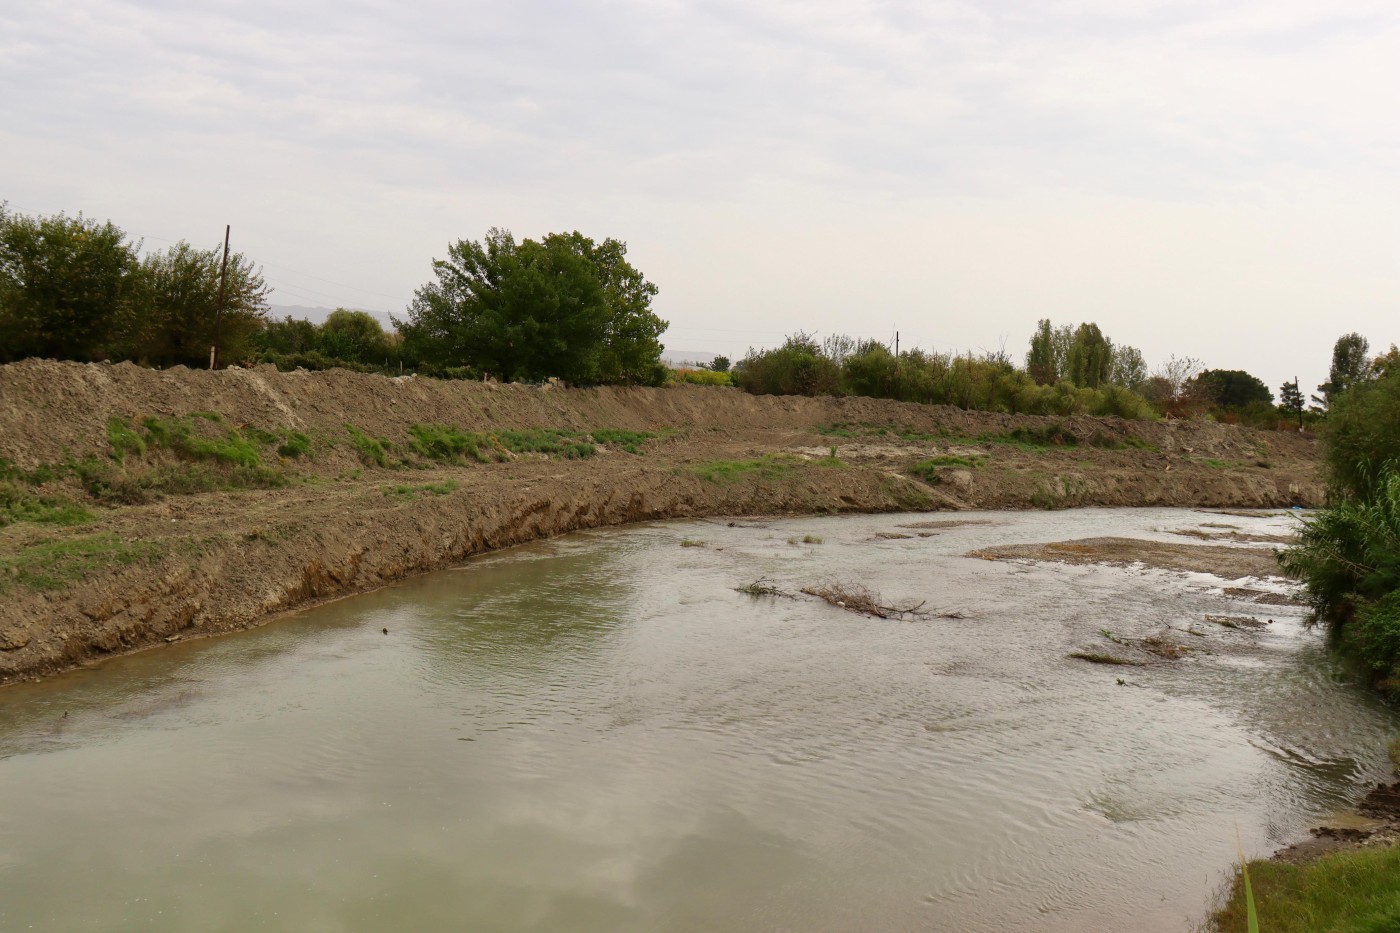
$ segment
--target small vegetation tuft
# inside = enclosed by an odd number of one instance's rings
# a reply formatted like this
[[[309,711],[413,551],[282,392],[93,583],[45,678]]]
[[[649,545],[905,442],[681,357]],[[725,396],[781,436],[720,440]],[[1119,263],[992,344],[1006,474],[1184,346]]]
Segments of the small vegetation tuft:
[[[642,447],[646,441],[656,436],[654,433],[641,431],[630,431],[618,429],[595,429],[589,432],[594,442],[618,448],[632,454],[639,455],[643,453]]]
[[[93,513],[79,504],[64,497],[38,494],[30,489],[7,480],[0,480],[0,527],[19,522],[27,522],[72,525],[84,523],[95,519]]]
[[[681,547],[688,548],[701,548],[706,547],[706,542],[700,539],[684,538],[681,542]]]

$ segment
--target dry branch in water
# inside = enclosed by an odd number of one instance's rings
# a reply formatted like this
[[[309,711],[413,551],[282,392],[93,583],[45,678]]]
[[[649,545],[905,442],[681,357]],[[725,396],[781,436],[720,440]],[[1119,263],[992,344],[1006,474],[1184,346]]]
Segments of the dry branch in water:
[[[794,594],[782,590],[765,577],[746,585],[736,588],[737,592],[752,596],[766,596],[790,598],[796,598]]]
[[[804,588],[802,592],[822,599],[831,605],[880,618],[903,618],[918,615],[925,603],[921,602],[913,606],[903,607],[883,605],[879,594],[862,585],[856,584],[843,584],[834,582],[815,587]]]

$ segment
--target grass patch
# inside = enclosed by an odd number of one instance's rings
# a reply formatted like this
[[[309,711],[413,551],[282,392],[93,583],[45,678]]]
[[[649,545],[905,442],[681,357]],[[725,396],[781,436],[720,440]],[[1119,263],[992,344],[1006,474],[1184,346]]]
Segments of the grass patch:
[[[1332,853],[1302,865],[1260,861],[1249,862],[1248,869],[1258,917],[1258,928],[1275,933],[1310,933],[1314,931],[1338,931],[1342,933],[1387,933],[1400,929],[1400,886],[1395,883],[1400,874],[1400,846]],[[1224,933],[1249,930],[1242,874],[1238,874],[1227,901],[1213,917],[1215,928]]]
[[[822,537],[809,534],[799,538],[795,537],[788,539],[788,544],[793,545],[803,544],[814,545],[819,545],[824,543]]]
[[[1125,449],[1136,449],[1156,451],[1159,449],[1157,445],[1137,437],[1116,437],[1101,431],[1096,431],[1086,441],[1091,446],[1102,449],[1120,450]]]
[[[147,417],[141,422],[146,434],[145,439],[148,448],[167,449],[183,459],[194,461],[210,461],[252,469],[263,466],[256,445],[236,429],[231,428],[220,434],[208,436],[196,431],[189,418],[165,418]],[[222,421],[211,413],[196,413],[193,417],[216,423]]]
[[[417,424],[410,427],[410,449],[424,457],[438,461],[460,462],[468,458],[477,462],[506,461],[510,454],[534,453],[573,459],[591,457],[596,451],[595,445],[576,432],[553,429],[508,430],[494,433],[466,432],[452,426]]]
[[[464,432],[457,428],[445,425],[415,424],[410,427],[410,448],[419,455],[434,460],[459,462],[467,458],[479,462],[505,459],[503,450],[489,436],[473,432]]]
[[[623,450],[640,456],[643,452],[641,448],[646,441],[656,436],[652,432],[631,431],[616,429],[596,429],[590,432],[593,441]]]
[[[1032,449],[1047,449],[1051,447],[1075,447],[1080,443],[1080,439],[1061,424],[1057,423],[1040,427],[1020,427],[1006,433],[995,439],[1001,442]]]
[[[161,549],[151,542],[126,542],[112,532],[41,543],[22,548],[10,554],[0,555],[0,593],[14,586],[34,590],[45,591],[61,589],[85,578],[93,573],[140,562],[149,562],[158,557]]]
[[[706,546],[706,541],[698,539],[685,538],[680,542],[680,546],[684,548],[697,548]]]
[[[457,489],[458,484],[454,480],[441,481],[443,482],[414,485],[399,485],[384,488],[383,492],[386,497],[392,497],[404,499],[413,499],[424,493],[436,496],[441,496],[449,494]]]
[[[119,463],[123,463],[127,455],[143,456],[146,451],[146,441],[130,424],[126,419],[114,416],[108,419],[106,431],[108,440],[112,449],[111,458]]]
[[[344,426],[362,462],[367,466],[377,466],[383,468],[391,467],[393,445],[386,440],[373,437],[347,421]]]
[[[281,487],[289,482],[283,474],[264,465],[256,444],[264,432],[228,427],[219,413],[200,411],[184,417],[145,417],[138,426],[116,416],[107,423],[107,436],[111,449],[110,460],[89,456],[80,461],[66,460],[60,474],[76,478],[90,496],[102,502],[141,503],[161,493],[184,494],[228,489]],[[159,452],[167,455],[150,463],[150,455]],[[139,467],[132,461],[143,460]]]
[[[580,459],[593,456],[596,452],[595,445],[574,432],[552,429],[529,429],[518,431],[504,431],[494,435],[506,449],[513,453],[540,453],[551,456],[559,456],[569,459]]]
[[[311,440],[305,433],[291,429],[275,432],[250,426],[242,428],[242,433],[255,443],[265,446],[276,445],[276,451],[280,457],[295,459],[311,453]]]
[[[43,495],[37,495],[28,489],[6,480],[0,480],[0,527],[19,522],[27,522],[72,525],[84,523],[94,519],[95,515],[83,506],[63,497]]]
[[[818,425],[815,429],[816,433],[828,436],[843,438],[852,438],[876,436],[883,436],[891,430],[888,426],[882,426],[872,422],[855,423],[843,422]]]
[[[791,475],[801,463],[798,459],[790,455],[770,454],[757,459],[737,461],[718,460],[692,467],[693,472],[702,479],[712,482],[721,483],[731,482],[749,475],[761,480],[777,480]]]

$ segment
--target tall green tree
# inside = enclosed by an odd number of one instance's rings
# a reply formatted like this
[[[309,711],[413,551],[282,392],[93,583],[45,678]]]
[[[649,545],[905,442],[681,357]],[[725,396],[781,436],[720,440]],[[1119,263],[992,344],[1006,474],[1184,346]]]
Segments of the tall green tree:
[[[1026,362],[1026,371],[1038,385],[1050,385],[1056,382],[1060,376],[1059,363],[1056,357],[1054,331],[1050,319],[1040,319],[1035,332],[1032,336]]]
[[[252,350],[251,338],[264,325],[269,291],[258,268],[242,253],[231,253],[228,261],[223,309],[219,314],[219,292],[223,247],[201,250],[182,240],[164,251],[147,255],[140,264],[134,303],[136,310],[123,341],[126,355],[160,365],[207,366],[217,333],[220,366],[247,358]]]
[[[1084,323],[1075,331],[1074,338],[1069,350],[1066,375],[1075,386],[1090,388],[1098,388],[1108,382],[1112,363],[1112,346],[1096,324]]]
[[[659,336],[667,326],[649,308],[657,289],[625,260],[626,245],[611,239],[599,244],[577,232],[517,242],[509,231],[492,228],[482,242],[461,240],[449,247],[447,259],[433,261],[436,280],[419,288],[408,310],[408,321],[395,323],[404,339],[405,351],[427,362],[445,366],[468,366],[507,380],[538,380],[555,376],[571,382],[658,383],[662,377]]]
[[[61,214],[33,218],[13,213],[0,203],[0,361],[35,356],[86,361],[107,358],[112,340],[128,312],[138,245],[129,242],[125,233],[109,222],[99,223],[80,214],[74,219]]]
[[[1110,369],[1108,383],[1137,391],[1142,387],[1148,376],[1147,367],[1143,355],[1139,349],[1128,345],[1112,344]]]
[[[1318,386],[1320,396],[1313,396],[1313,400],[1322,411],[1330,410],[1337,397],[1351,388],[1369,379],[1373,375],[1367,339],[1359,333],[1353,332],[1339,337],[1334,346],[1328,381]]]

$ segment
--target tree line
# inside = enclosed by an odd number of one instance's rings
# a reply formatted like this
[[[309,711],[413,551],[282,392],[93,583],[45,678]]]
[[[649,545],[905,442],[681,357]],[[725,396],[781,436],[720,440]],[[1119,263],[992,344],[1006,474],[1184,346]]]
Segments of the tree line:
[[[149,365],[205,366],[217,341],[221,363],[273,363],[283,368],[342,369],[536,382],[555,377],[577,385],[688,382],[739,387],[754,394],[858,395],[1015,413],[1198,417],[1268,428],[1317,423],[1336,399],[1384,364],[1371,358],[1364,337],[1350,333],[1337,341],[1328,378],[1307,406],[1296,380],[1281,387],[1279,405],[1264,382],[1242,370],[1206,369],[1195,359],[1174,356],[1150,372],[1139,349],[1111,340],[1096,323],[1061,324],[1039,321],[1022,363],[1003,351],[973,355],[918,349],[895,350],[879,341],[795,333],[774,349],[752,350],[733,367],[721,357],[702,369],[671,370],[661,362],[661,336],[668,326],[651,308],[658,290],[628,261],[626,243],[569,232],[518,241],[510,232],[492,227],[482,241],[458,240],[432,265],[432,275],[389,331],[367,312],[337,308],[324,322],[269,319],[268,288],[258,267],[240,251],[231,253],[220,303],[221,248],[200,249],[184,241],[150,254],[115,225],[84,217],[20,215],[0,204],[0,363],[34,356],[85,361],[130,360]]]
[[[555,377],[574,384],[660,384],[668,378],[659,337],[668,326],[650,307],[658,290],[626,259],[626,244],[612,238],[597,242],[577,232],[517,241],[509,232],[493,228],[482,242],[463,240],[449,246],[447,258],[433,261],[433,280],[418,289],[404,319],[387,332],[368,312],[339,309],[320,325],[304,320],[269,320],[268,289],[260,268],[240,252],[230,253],[225,271],[222,248],[200,249],[185,242],[142,256],[142,245],[112,223],[62,215],[29,217],[0,206],[0,363],[33,357],[86,361],[129,360],[148,365],[208,365],[214,344],[223,363],[273,362],[284,368],[341,366],[364,371],[412,371],[446,377],[539,381]]]
[[[1364,339],[1352,333],[1339,339],[1331,375],[1311,409],[1297,406],[1301,396],[1295,384],[1284,384],[1279,405],[1265,382],[1240,369],[1206,369],[1197,359],[1175,356],[1151,371],[1139,349],[1110,340],[1096,323],[1058,325],[1045,318],[1038,323],[1021,366],[1005,351],[960,354],[913,349],[898,351],[883,342],[837,335],[820,340],[802,331],[788,337],[780,347],[752,350],[732,368],[733,383],[754,394],[857,395],[1021,414],[1200,418],[1267,429],[1281,429],[1314,423],[1325,414],[1328,397],[1356,380],[1356,366],[1371,366]]]

